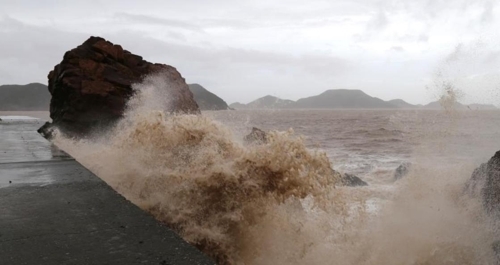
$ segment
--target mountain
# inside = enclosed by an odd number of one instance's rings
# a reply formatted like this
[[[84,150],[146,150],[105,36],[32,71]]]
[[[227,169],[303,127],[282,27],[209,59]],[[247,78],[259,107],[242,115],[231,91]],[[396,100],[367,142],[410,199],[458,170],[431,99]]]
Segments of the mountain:
[[[439,101],[432,102],[426,105],[413,105],[401,99],[396,99],[387,101],[374,97],[372,97],[360,90],[335,89],[337,90],[328,90],[318,95],[300,99],[295,102],[291,100],[285,100],[269,95],[258,99],[246,104],[235,102],[229,106],[235,109],[443,109]],[[498,109],[493,105],[488,105],[476,104],[464,105],[459,103],[455,103],[454,108],[460,110],[485,110]]]
[[[282,109],[289,108],[293,106],[294,101],[290,100],[282,99],[269,95],[268,95],[261,98],[255,100],[247,104],[242,104],[238,102],[231,104],[230,107],[236,109]]]
[[[200,85],[198,84],[188,84],[189,88],[193,94],[194,98],[198,105],[201,110],[228,110],[229,108],[226,102],[216,95],[212,93]]]
[[[494,110],[498,109],[497,107],[491,104],[472,104],[468,105],[468,107],[473,110]]]
[[[398,106],[392,103],[384,101],[378,98],[370,96],[360,90],[336,89],[338,90],[328,90],[319,95],[306,98],[300,99],[293,105],[294,108],[315,109],[339,109],[343,108],[354,109],[369,109],[398,108]]]
[[[433,101],[428,104],[423,106],[424,109],[434,109],[434,110],[438,109],[442,109],[443,107],[439,101]],[[456,102],[454,102],[453,105],[453,109],[465,109],[466,107],[460,103]]]
[[[260,98],[249,103],[247,105],[248,108],[259,109],[277,109],[286,108],[290,106],[290,105],[294,103],[294,101],[290,100],[282,99],[269,95],[266,96],[261,98]]]
[[[465,105],[458,102],[454,102],[453,109],[460,110],[464,110],[468,109],[473,110],[493,110],[497,109],[497,107],[493,105],[481,104],[473,104]],[[443,107],[439,101],[434,101],[422,107],[425,109],[442,109]]]
[[[49,111],[51,96],[46,85],[38,83],[33,83],[25,85],[0,85],[0,111]]]
[[[229,105],[229,107],[233,109],[246,109],[248,108],[246,104],[243,104],[239,102],[236,102]]]
[[[396,99],[388,101],[388,102],[398,107],[398,108],[407,109],[411,109],[421,107],[421,105],[413,105],[401,99]]]

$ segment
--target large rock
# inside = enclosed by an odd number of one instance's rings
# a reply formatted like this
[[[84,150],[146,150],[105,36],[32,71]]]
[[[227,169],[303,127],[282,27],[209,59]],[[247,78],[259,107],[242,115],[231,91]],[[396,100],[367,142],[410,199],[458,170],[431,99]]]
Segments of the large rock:
[[[342,176],[342,183],[346,186],[352,187],[361,186],[368,186],[368,183],[367,183],[360,178],[354,175],[348,173],[344,173]]]
[[[400,179],[407,175],[409,172],[411,167],[411,163],[407,162],[404,162],[397,167],[394,173],[394,179],[395,181]]]
[[[268,139],[266,138],[268,137],[266,132],[258,128],[254,127],[253,127],[251,132],[247,135],[244,137],[244,141],[248,144],[260,144],[267,143]]]
[[[479,197],[481,200],[485,210],[494,220],[499,221],[500,219],[500,151],[497,151],[493,157],[486,163],[484,163],[474,170],[470,179],[466,183],[464,189],[465,194],[474,197]],[[500,240],[493,241],[492,248],[497,261],[495,264],[500,264]]]
[[[474,197],[481,196],[482,196],[482,194],[486,179],[487,175],[488,163],[484,163],[474,170],[470,179],[466,182],[464,190],[466,193]]]
[[[473,196],[480,196],[486,211],[490,214],[496,217],[500,217],[500,151],[498,151],[488,162],[483,164],[474,171],[471,178],[466,182],[465,189],[466,193]]]
[[[50,107],[50,116],[54,122],[43,127],[38,131],[47,136],[55,125],[64,133],[74,136],[83,136],[97,127],[107,126],[112,124],[122,117],[127,101],[133,94],[132,84],[141,82],[145,76],[158,73],[168,80],[168,85],[163,89],[168,90],[170,104],[163,110],[171,112],[199,113],[199,108],[181,74],[172,66],[147,62],[141,57],[123,49],[120,45],[116,45],[99,37],[91,37],[81,45],[65,53],[63,60],[48,74],[49,84],[48,90],[52,96]]]

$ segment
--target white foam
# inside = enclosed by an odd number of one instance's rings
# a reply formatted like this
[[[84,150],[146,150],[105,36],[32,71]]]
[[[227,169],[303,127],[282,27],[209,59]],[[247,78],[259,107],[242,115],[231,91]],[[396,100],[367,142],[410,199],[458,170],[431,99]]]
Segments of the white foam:
[[[9,121],[20,120],[39,120],[38,118],[27,116],[0,116],[0,119],[3,120]]]

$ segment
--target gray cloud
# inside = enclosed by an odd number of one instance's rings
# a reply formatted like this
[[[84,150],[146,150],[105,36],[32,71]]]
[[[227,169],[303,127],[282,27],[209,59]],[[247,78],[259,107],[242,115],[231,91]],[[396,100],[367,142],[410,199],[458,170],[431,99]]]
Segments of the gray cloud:
[[[196,20],[197,22],[205,27],[221,27],[225,28],[242,29],[248,29],[265,26],[259,21],[247,21],[235,19],[234,19],[209,18],[211,19],[202,19]]]
[[[500,60],[500,50],[495,50],[487,53],[483,60],[483,63],[486,64],[491,64],[498,63]]]
[[[425,33],[421,33],[418,37],[418,41],[421,42],[427,42],[429,39],[429,35]]]
[[[139,14],[131,14],[121,12],[123,13],[115,13],[114,18],[119,20],[124,21],[131,23],[149,24],[153,24],[165,26],[190,30],[199,32],[203,32],[202,28],[194,24],[181,20],[161,18],[150,16]]]
[[[387,99],[401,97],[414,103],[426,102],[425,86],[435,68],[443,68],[443,64],[459,74],[462,68],[477,79],[499,68],[495,54],[497,45],[481,46],[482,56],[469,56],[479,48],[468,45],[483,36],[495,36],[500,22],[496,18],[500,11],[493,0],[418,1],[400,0],[337,0],[285,1],[249,0],[236,1],[222,0],[203,2],[196,0],[151,0],[144,4],[129,0],[112,0],[66,1],[4,0],[0,16],[0,83],[26,83],[35,81],[44,82],[50,69],[61,60],[64,52],[78,45],[91,35],[100,35],[151,61],[170,64],[179,69],[189,82],[198,82],[229,101],[241,101],[269,94],[295,99],[336,87],[359,88],[375,96]],[[497,43],[493,37],[485,42]],[[472,72],[470,65],[475,65],[477,69]]]
[[[6,16],[0,19],[0,37],[2,40],[0,43],[0,69],[8,73],[1,76],[0,83],[28,83],[34,81],[43,82],[49,71],[62,59],[63,51],[68,50],[76,46],[88,37],[83,34],[67,32],[44,27],[40,27],[26,24],[12,18]]]
[[[492,2],[490,1],[484,3],[484,8],[483,12],[481,16],[481,22],[485,23],[489,23],[493,21],[494,17],[493,12],[494,6]]]
[[[389,21],[386,14],[385,15],[385,11],[381,9],[368,23],[368,28],[374,30],[380,30],[386,28],[389,23]]]
[[[347,60],[327,55],[313,54],[291,55],[286,53],[225,47],[219,48],[193,46],[164,41],[148,37],[141,32],[128,30],[102,34],[110,41],[121,44],[127,50],[142,55],[145,59],[155,62],[166,63],[174,66],[191,82],[197,82],[208,85],[221,86],[222,79],[233,86],[239,84],[241,80],[255,79],[254,83],[247,83],[243,86],[250,91],[260,80],[265,81],[272,74],[272,78],[287,79],[280,84],[275,83],[274,87],[284,87],[293,85],[295,78],[316,79],[324,77],[336,76],[349,70],[350,65]],[[1,75],[0,83],[11,83],[46,82],[46,76],[53,66],[60,62],[65,51],[77,46],[90,36],[86,34],[72,33],[26,24],[10,17],[0,21],[0,30],[2,38],[6,40],[0,43],[0,71],[7,69],[17,74],[13,76]],[[222,91],[222,96],[226,95],[226,98],[235,98],[241,92],[233,91]],[[270,88],[260,85],[261,89],[265,90]],[[26,70],[31,72],[26,76]],[[59,40],[55,43],[52,38]],[[215,89],[214,92],[221,92]]]
[[[166,34],[169,38],[184,42],[188,41],[187,40],[186,36],[183,34],[179,32],[172,31],[168,31]]]
[[[391,47],[391,50],[397,52],[403,52],[405,51],[403,47],[399,46],[395,46]]]
[[[333,76],[341,74],[351,70],[351,64],[346,60],[341,58],[318,54],[305,54],[298,56],[282,53],[265,51],[230,48],[222,48],[216,49],[210,48],[204,48],[188,45],[183,45],[154,39],[128,33],[130,34],[118,34],[108,35],[109,39],[121,43],[133,52],[139,53],[149,60],[171,64],[183,70],[183,73],[190,72],[195,64],[201,67],[200,71],[212,71],[216,68],[221,73],[213,73],[212,76],[221,76],[230,69],[240,68],[246,70],[238,75],[242,76],[246,74],[251,75],[258,74],[260,69],[266,69],[272,72],[293,72],[298,75],[303,74],[310,74],[318,77],[324,75]]]

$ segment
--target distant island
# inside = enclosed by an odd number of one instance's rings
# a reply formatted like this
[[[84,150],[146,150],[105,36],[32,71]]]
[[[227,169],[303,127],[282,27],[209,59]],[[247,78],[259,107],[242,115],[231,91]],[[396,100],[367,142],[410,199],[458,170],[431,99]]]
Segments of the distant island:
[[[194,99],[197,103],[201,111],[202,110],[228,110],[229,108],[228,104],[223,100],[219,97],[198,84],[188,84],[190,90],[193,94]]]
[[[453,108],[456,109],[463,110],[467,109],[476,110],[492,110],[497,109],[497,107],[493,105],[489,104],[473,104],[465,105],[458,102],[453,103]],[[439,101],[434,101],[422,107],[422,108],[427,109],[441,109],[443,108],[440,103]]]
[[[51,96],[46,85],[38,83],[32,83],[25,85],[0,85],[0,111],[49,111]]]
[[[335,89],[333,90],[328,90],[318,95],[300,99],[296,101],[282,99],[269,95],[255,100],[247,104],[237,102],[228,106],[236,110],[241,109],[443,109],[439,101],[432,102],[426,105],[415,105],[408,103],[401,99],[397,99],[386,101],[376,97],[372,97],[360,90]],[[457,102],[453,107],[456,109],[462,109],[483,110],[498,109],[493,105],[473,104],[465,105]]]
[[[284,99],[269,95],[257,99],[246,104],[237,102],[229,105],[220,97],[198,84],[188,84],[190,90],[193,94],[194,99],[199,106],[200,110],[226,110],[233,109],[237,110],[254,109],[437,109],[443,109],[439,101],[435,101],[425,105],[415,105],[408,103],[401,99],[396,99],[385,101],[379,98],[370,96],[360,90],[336,89],[328,90],[318,95],[300,99],[296,101]],[[38,83],[33,83],[25,85],[4,85],[0,86],[0,111],[48,111],[49,109],[51,96],[46,85]],[[474,110],[489,110],[498,109],[494,105],[476,104],[472,104],[466,105],[456,102],[453,107],[454,109],[463,110],[469,109]]]
[[[49,111],[51,96],[46,85],[39,83],[32,83],[25,85],[0,85],[0,111]],[[230,109],[227,103],[219,97],[204,88],[198,84],[188,84],[189,88],[193,94],[195,100],[199,106],[200,110],[225,110]]]
[[[243,104],[238,102],[231,104],[230,107],[234,109],[281,109],[290,108],[290,105],[295,103],[294,101],[290,100],[281,99],[273,96],[268,95],[268,96],[263,97],[253,101],[247,104]]]

